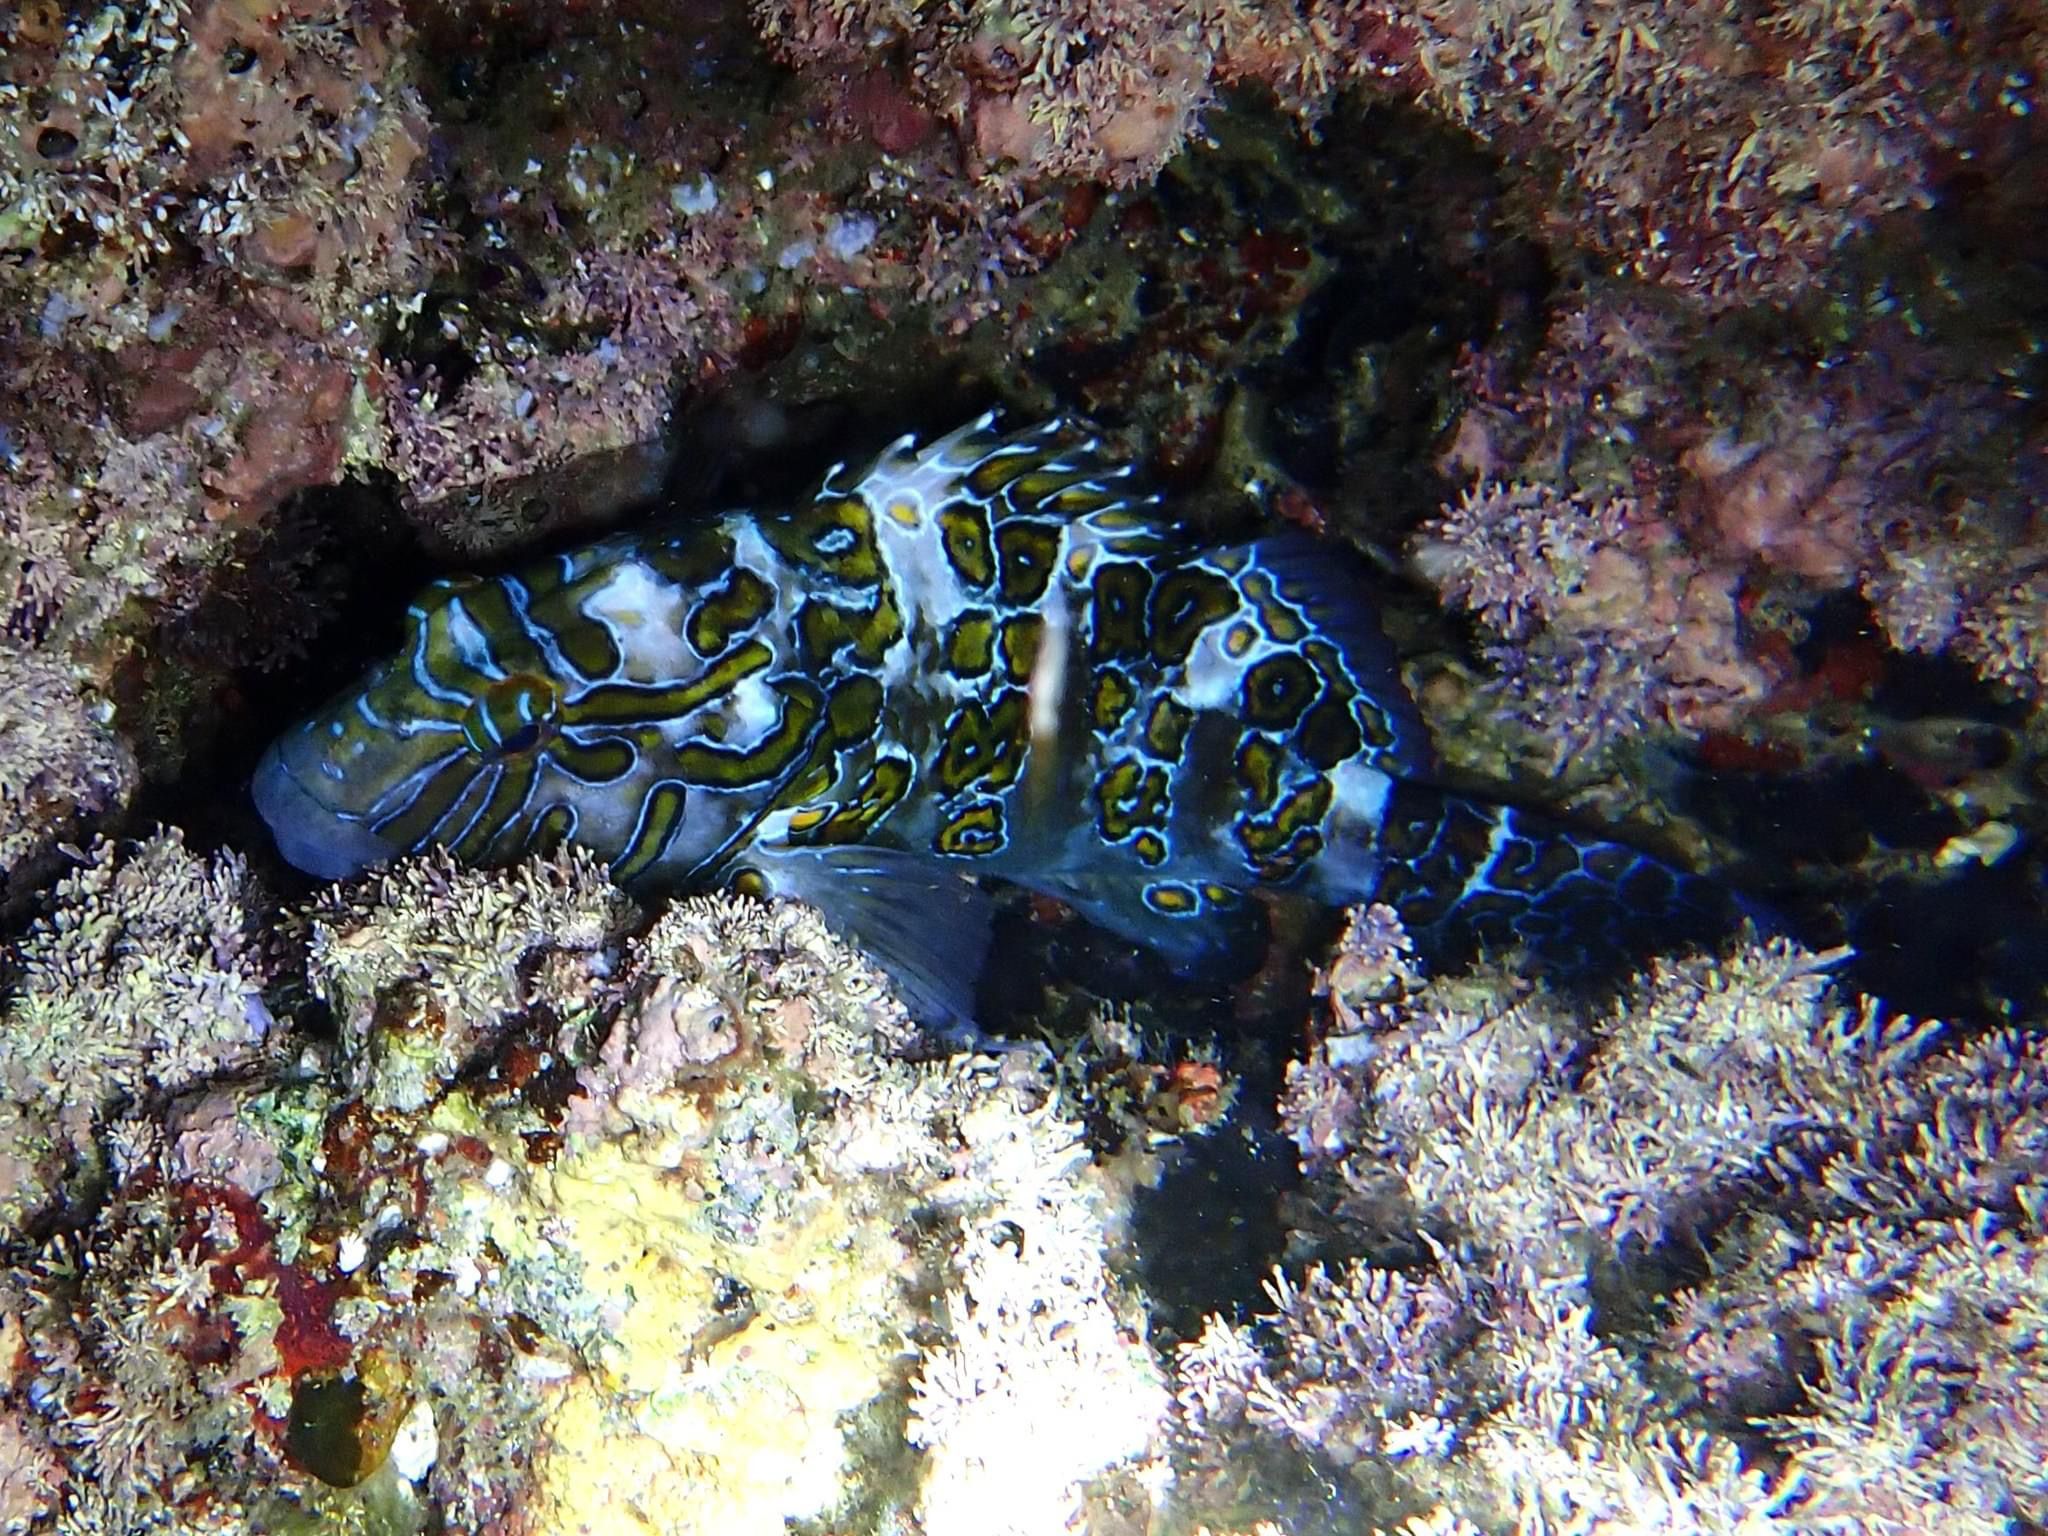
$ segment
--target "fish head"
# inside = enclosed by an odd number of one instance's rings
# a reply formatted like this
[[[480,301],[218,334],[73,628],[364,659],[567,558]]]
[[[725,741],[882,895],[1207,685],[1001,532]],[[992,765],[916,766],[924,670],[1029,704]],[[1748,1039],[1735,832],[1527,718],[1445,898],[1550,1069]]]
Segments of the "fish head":
[[[471,856],[490,854],[501,835],[518,831],[544,757],[559,732],[564,698],[543,659],[526,646],[509,645],[488,621],[491,607],[506,601],[502,584],[478,578],[436,581],[410,606],[400,648],[269,745],[254,774],[251,795],[287,861],[320,878],[339,878],[431,843],[446,843]]]

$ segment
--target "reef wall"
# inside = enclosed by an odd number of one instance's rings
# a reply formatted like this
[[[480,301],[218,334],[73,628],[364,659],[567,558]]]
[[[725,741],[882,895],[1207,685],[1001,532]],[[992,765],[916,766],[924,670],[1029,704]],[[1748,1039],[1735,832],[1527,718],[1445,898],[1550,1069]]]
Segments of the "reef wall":
[[[1534,4],[1532,0],[849,0],[531,5],[509,0],[23,0],[0,6],[0,1424],[0,1530],[1295,1531],[1980,1531],[2048,1524],[2040,961],[2048,559],[2039,3]],[[1387,579],[1386,623],[1448,764],[1761,874],[1818,910],[1892,904],[1899,989],[1957,1017],[1923,1025],[1829,977],[1831,956],[1778,941],[1665,959],[1610,1001],[1563,996],[1512,965],[1423,977],[1382,914],[1355,913],[1281,1083],[1244,1043],[1191,1049],[1169,1003],[1060,1047],[921,1056],[884,982],[805,910],[705,895],[641,913],[573,858],[483,874],[430,858],[325,894],[292,887],[240,800],[251,747],[385,571],[490,560],[703,482],[743,493],[775,457],[932,419],[963,399],[1093,415],[1197,529],[1298,526],[1363,552]],[[1299,1171],[1266,1287],[1185,1340],[1160,1331],[1133,1211],[1198,1139],[1279,1137]],[[1285,948],[1219,1009],[1254,1016],[1301,968]],[[1914,935],[1923,895],[1960,887],[1964,914]],[[1766,828],[1694,791],[1735,775]]]

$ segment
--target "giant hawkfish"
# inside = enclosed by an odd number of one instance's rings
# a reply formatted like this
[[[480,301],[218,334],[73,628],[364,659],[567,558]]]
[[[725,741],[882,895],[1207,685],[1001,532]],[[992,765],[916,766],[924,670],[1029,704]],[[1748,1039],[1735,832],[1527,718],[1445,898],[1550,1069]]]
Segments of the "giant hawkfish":
[[[1324,545],[1298,533],[1209,548],[1185,538],[1092,437],[1061,421],[1007,432],[992,414],[926,444],[903,437],[859,474],[837,465],[805,502],[632,531],[501,574],[436,580],[410,605],[397,652],[270,746],[253,778],[254,799],[288,861],[317,877],[338,877],[436,843],[467,861],[498,862],[572,841],[598,853],[626,887],[739,887],[816,903],[895,971],[914,1007],[941,1023],[965,1021],[985,940],[982,876],[1045,894],[1188,969],[1240,944],[1260,892],[1286,892],[1329,905],[1387,901],[1424,947],[1524,946],[1555,969],[1576,970],[1724,924],[1734,909],[1724,889],[1620,842],[1436,786],[1429,739],[1370,614]]]

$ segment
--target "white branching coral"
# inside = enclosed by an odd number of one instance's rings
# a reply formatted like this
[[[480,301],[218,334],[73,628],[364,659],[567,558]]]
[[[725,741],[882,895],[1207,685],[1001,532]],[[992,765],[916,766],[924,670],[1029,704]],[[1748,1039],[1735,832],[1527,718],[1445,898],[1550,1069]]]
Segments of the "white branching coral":
[[[1219,1318],[1177,1355],[1176,1398],[1195,1480],[1228,1487],[1244,1441],[1278,1442],[1348,1473],[1383,1509],[1425,1509],[1403,1531],[1665,1533],[1795,1536],[1934,1528],[1987,1536],[2048,1513],[2041,1459],[2048,1385],[2048,1045],[2019,1030],[1954,1044],[1952,1032],[1837,993],[1825,957],[1780,940],[1655,965],[1609,1006],[1586,1007],[1502,973],[1419,981],[1369,913],[1360,913],[1325,977],[1333,1029],[1290,1081],[1282,1115],[1295,1130],[1318,1203],[1356,1243],[1390,1255],[1273,1277],[1270,1311],[1250,1324]]]
[[[118,810],[134,791],[137,774],[131,753],[94,714],[60,658],[0,639],[0,891],[20,893],[28,876],[45,873],[58,839],[73,832],[81,820]],[[0,486],[0,506],[7,499]]]
[[[505,873],[465,869],[443,850],[380,872],[364,885],[326,895],[312,913],[307,973],[318,995],[346,1005],[344,1042],[368,1057],[364,1080],[396,1107],[417,1109],[484,1047],[508,1017],[542,1001],[569,1015],[588,999],[582,994],[612,966],[608,952],[634,909],[593,857],[570,849],[554,859],[531,861]],[[546,953],[555,963],[528,970],[527,962]],[[563,966],[562,957],[584,956],[586,964]]]
[[[1812,1506],[1838,1523],[1871,1529],[1902,1528],[1916,1511],[1938,1510],[1949,1529],[1988,1533],[2048,1514],[2048,1482],[2039,1453],[2048,1429],[2040,1404],[2048,1401],[2048,1057],[2048,1046],[2036,1035],[2008,1032],[1979,1040],[1903,1085],[1889,1134],[1860,1140],[1824,1170],[1818,1219],[1801,1209],[1755,1214],[1721,1238],[1715,1280],[1679,1298],[1663,1340],[1718,1409],[1787,1402],[1798,1405],[1767,1424],[1813,1488]]]
[[[350,899],[328,898],[316,929],[313,970],[340,1017],[362,1103],[420,1150],[353,1198],[365,1213],[405,1201],[413,1240],[365,1267],[361,1356],[391,1358],[437,1425],[437,1454],[424,1486],[457,1519],[480,1524],[511,1513],[542,1528],[769,1535],[867,1496],[917,1503],[926,1530],[1021,1499],[1007,1438],[1061,1404],[1075,1428],[1032,1456],[1023,1530],[1059,1530],[1091,1474],[1144,1455],[1167,1400],[1141,1321],[1105,1258],[1120,1199],[1090,1180],[1078,1131],[1037,1071],[994,1057],[916,1064],[898,1055],[912,1030],[883,978],[807,908],[715,895],[676,901],[641,935],[628,934],[628,909],[584,866],[562,862],[482,874],[415,860]],[[455,1080],[378,1041],[416,1028],[427,998],[445,1040],[461,1016],[469,1064]],[[545,1452],[516,1455],[464,1426],[488,1423]],[[552,1072],[551,1110],[505,1086]],[[904,1487],[882,1496],[871,1490],[877,1451]],[[520,1367],[496,1375],[482,1363],[509,1348]]]
[[[1169,1402],[1135,1297],[1111,1263],[1129,1187],[1098,1176],[1049,1075],[1027,1055],[908,1060],[911,1025],[884,978],[808,908],[714,895],[672,903],[649,928],[589,861],[570,856],[487,872],[419,858],[271,924],[253,920],[239,861],[199,859],[166,837],[128,851],[105,848],[60,887],[55,915],[16,944],[8,1070],[51,1069],[18,1038],[41,1018],[76,1052],[42,1113],[17,1074],[0,1104],[7,1241],[26,1252],[19,1223],[77,1162],[100,1159],[99,1200],[33,1260],[0,1269],[0,1525],[94,1533],[156,1529],[415,1528],[602,1530],[657,1536],[784,1536],[791,1522],[918,1522],[925,1531],[1063,1531],[1097,1474],[1124,1473],[1118,1497],[1151,1501],[1163,1469],[1152,1444]],[[264,983],[298,993],[302,963],[334,1011],[335,1040],[303,1040],[289,1061],[242,1035]],[[1020,1424],[1042,1438],[1028,1459],[1014,1454]]]
[[[945,1341],[925,1350],[913,1387],[910,1439],[927,1453],[917,1516],[927,1536],[1045,1536],[1071,1528],[1087,1481],[1148,1456],[1168,1408],[1168,1391],[1146,1341],[1142,1311],[1108,1269],[1104,1235],[1115,1206],[1090,1170],[1078,1127],[1049,1104],[1022,1114],[998,1095],[959,1120],[963,1167],[941,1196],[964,1209],[963,1236],[949,1264],[953,1274],[942,1304]]]
[[[12,1391],[0,1396],[0,1529],[12,1533],[28,1531],[55,1508],[57,1496],[69,1476],[56,1451],[33,1429],[22,1411],[10,1401]],[[0,1343],[11,1355],[19,1352],[19,1320],[10,1316],[0,1328]]]
[[[1512,1257],[1548,1277],[1584,1280],[1590,1256],[1633,1244],[1654,1248],[1722,1215],[1752,1180],[1806,1176],[1801,1157],[1872,1133],[1895,1101],[1897,1076],[1929,1048],[1937,1029],[1883,1017],[1871,1004],[1846,1007],[1827,996],[1828,957],[1773,939],[1730,956],[1658,962],[1620,1003],[1590,1015],[1565,997],[1537,990],[1513,1002],[1514,984],[1492,975],[1451,979],[1422,989],[1374,1039],[1359,1153],[1345,1161],[1343,1176],[1361,1203],[1383,1198],[1414,1210],[1429,1224]]]

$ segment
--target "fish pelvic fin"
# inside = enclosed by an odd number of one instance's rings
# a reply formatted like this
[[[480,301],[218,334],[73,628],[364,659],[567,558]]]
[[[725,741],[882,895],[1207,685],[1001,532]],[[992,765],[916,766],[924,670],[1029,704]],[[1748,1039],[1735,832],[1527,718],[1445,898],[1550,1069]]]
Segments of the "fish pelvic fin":
[[[992,903],[976,883],[942,860],[870,846],[836,846],[801,850],[757,849],[735,869],[734,884],[758,894],[796,899],[817,907],[828,921],[888,972],[911,1015],[921,1024],[951,1038],[975,1039],[975,988],[990,947]]]

